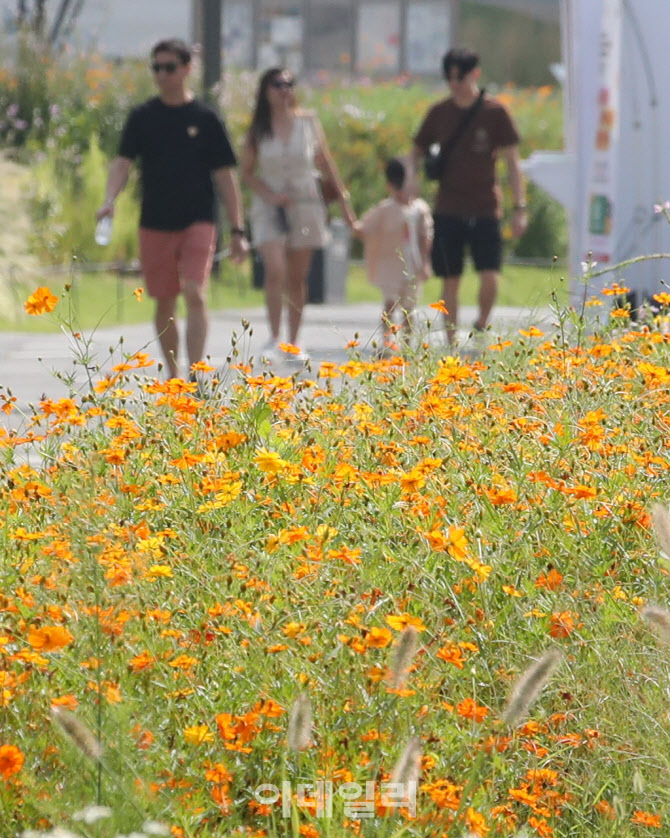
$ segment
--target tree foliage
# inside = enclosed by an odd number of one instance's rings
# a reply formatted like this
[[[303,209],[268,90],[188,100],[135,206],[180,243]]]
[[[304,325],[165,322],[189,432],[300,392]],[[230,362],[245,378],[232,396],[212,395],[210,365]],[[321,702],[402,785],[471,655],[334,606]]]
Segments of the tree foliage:
[[[31,32],[39,42],[49,47],[54,47],[68,38],[84,5],[84,0],[58,0],[58,2],[49,2],[49,0],[17,0],[16,18],[17,28],[21,30]]]

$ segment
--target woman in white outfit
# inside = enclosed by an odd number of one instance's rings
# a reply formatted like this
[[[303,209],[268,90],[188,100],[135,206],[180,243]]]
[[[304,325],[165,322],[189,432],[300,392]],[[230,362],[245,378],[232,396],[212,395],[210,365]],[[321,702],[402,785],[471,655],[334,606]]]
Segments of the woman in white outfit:
[[[253,192],[250,215],[253,243],[259,252],[263,265],[270,338],[262,353],[270,360],[278,358],[283,298],[286,294],[288,313],[288,343],[300,350],[288,356],[298,361],[308,361],[307,353],[299,349],[298,337],[306,295],[306,281],[314,250],[324,246],[328,239],[326,212],[317,179],[320,170],[335,183],[345,219],[352,228],[356,219],[318,119],[314,113],[296,107],[294,78],[286,69],[270,68],[260,78],[252,121],[241,153],[241,178]]]

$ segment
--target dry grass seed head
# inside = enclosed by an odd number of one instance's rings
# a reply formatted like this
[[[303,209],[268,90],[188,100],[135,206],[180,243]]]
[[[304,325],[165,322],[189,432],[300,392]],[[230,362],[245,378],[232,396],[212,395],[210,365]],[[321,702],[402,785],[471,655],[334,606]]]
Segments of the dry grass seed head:
[[[641,614],[643,618],[662,641],[666,643],[670,644],[670,612],[653,605],[647,605],[642,609]]]
[[[502,716],[503,720],[511,726],[517,726],[526,715],[530,707],[537,697],[562,659],[562,653],[557,648],[548,652],[526,669],[516,682]]]
[[[310,698],[304,694],[297,697],[291,709],[290,714],[287,735],[287,741],[289,749],[296,751],[300,751],[309,748],[311,744],[312,724],[312,712]]]
[[[403,686],[410,666],[413,658],[416,653],[418,645],[418,632],[411,626],[406,626],[399,639],[392,666],[390,676],[392,684],[392,688],[399,689]]]
[[[421,741],[419,737],[413,736],[408,742],[396,763],[392,771],[389,783],[400,783],[404,785],[411,783],[417,784],[419,779],[420,774],[422,750],[421,745]]]
[[[653,528],[657,541],[662,551],[670,558],[670,510],[665,506],[661,504],[655,504],[651,512]]]
[[[51,713],[53,717],[67,736],[79,750],[92,760],[98,762],[101,758],[103,749],[101,743],[89,729],[71,712],[61,707],[56,706],[51,708]]]

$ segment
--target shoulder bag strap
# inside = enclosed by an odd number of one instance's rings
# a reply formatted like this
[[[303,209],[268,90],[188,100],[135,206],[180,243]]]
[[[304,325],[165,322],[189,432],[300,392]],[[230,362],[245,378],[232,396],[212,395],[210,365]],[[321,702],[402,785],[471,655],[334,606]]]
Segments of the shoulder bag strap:
[[[477,99],[473,104],[464,114],[460,122],[455,130],[448,140],[442,146],[440,152],[442,170],[443,172],[449,155],[464,132],[476,114],[482,102],[486,90],[482,88]]]

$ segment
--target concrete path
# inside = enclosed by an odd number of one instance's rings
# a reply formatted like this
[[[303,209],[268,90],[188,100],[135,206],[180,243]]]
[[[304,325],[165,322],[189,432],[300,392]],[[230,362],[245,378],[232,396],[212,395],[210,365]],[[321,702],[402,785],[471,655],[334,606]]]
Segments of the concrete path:
[[[89,373],[95,381],[127,356],[141,349],[158,361],[161,356],[151,323],[104,328],[84,336],[78,343],[79,348],[76,352],[72,339],[63,334],[38,335],[25,333],[0,333],[0,392],[12,391],[18,411],[8,417],[0,412],[0,425],[17,427],[30,405],[45,397],[54,399],[70,395],[72,390],[83,393],[90,388]],[[357,339],[362,356],[370,355],[376,342],[380,340],[379,319],[381,306],[371,303],[353,305],[310,305],[306,307],[302,335],[302,345],[311,355],[315,374],[320,361],[344,362],[348,357],[347,342]],[[227,365],[233,341],[237,335],[238,362],[258,357],[267,337],[265,313],[261,307],[218,312],[212,315],[207,348],[212,365],[219,367]],[[490,338],[491,344],[498,337],[517,333],[518,329],[532,325],[551,330],[552,314],[547,310],[497,308],[494,313]],[[425,338],[435,345],[444,345],[444,333],[440,326],[441,318],[430,306],[422,306],[416,313],[418,329],[425,329]],[[464,307],[459,315],[462,323],[471,325],[477,313],[473,307]],[[459,345],[466,349],[474,344],[466,331],[459,332]],[[158,374],[155,366],[143,371],[152,376]],[[84,365],[80,362],[85,355],[88,359]],[[283,373],[286,365],[277,368]],[[250,325],[245,331],[243,321]],[[480,346],[486,338],[479,337]]]

